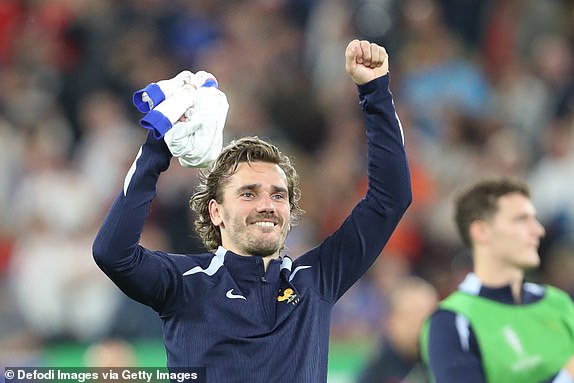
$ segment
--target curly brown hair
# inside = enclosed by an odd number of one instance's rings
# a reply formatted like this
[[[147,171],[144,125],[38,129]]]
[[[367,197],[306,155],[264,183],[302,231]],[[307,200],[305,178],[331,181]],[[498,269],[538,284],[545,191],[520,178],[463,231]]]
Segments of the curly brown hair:
[[[197,214],[194,223],[195,229],[207,250],[213,252],[222,244],[220,229],[211,222],[209,210],[209,202],[213,199],[219,203],[223,203],[223,188],[228,178],[236,172],[239,163],[266,162],[276,164],[283,170],[287,178],[290,209],[290,226],[292,227],[298,224],[304,212],[300,207],[299,202],[301,195],[299,184],[300,180],[290,158],[279,151],[277,147],[257,137],[253,136],[235,140],[225,147],[209,170],[200,172],[200,182],[195,193],[191,197],[189,203],[190,208]]]

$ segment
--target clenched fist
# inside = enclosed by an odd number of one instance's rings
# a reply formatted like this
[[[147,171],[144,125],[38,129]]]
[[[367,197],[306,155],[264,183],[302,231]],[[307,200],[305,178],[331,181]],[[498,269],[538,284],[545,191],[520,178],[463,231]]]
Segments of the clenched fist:
[[[360,41],[355,39],[348,44],[345,54],[346,60],[346,71],[354,82],[358,85],[363,84],[387,74],[389,70],[388,55],[385,48],[365,40]]]

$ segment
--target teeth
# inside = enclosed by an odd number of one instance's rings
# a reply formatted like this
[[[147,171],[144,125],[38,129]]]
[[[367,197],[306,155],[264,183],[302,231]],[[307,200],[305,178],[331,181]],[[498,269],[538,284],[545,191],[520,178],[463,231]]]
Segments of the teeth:
[[[272,227],[275,225],[271,222],[256,222],[255,224],[256,226],[265,227]]]

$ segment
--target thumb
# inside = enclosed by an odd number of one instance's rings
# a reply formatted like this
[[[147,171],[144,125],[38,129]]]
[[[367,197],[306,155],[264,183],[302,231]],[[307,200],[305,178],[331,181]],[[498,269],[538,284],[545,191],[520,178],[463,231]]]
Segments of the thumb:
[[[345,63],[345,67],[348,74],[352,74],[355,72],[358,65],[357,60],[358,57],[361,52],[360,48],[360,44],[359,40],[355,39],[350,42],[347,46],[345,53],[346,62]]]

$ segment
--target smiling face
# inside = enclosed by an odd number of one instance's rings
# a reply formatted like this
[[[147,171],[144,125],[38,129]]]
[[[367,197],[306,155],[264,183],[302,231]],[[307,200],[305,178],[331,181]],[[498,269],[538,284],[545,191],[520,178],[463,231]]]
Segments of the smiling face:
[[[278,257],[290,228],[290,209],[287,178],[283,170],[276,164],[264,162],[241,162],[234,173],[227,180],[223,188],[223,197],[220,203],[213,199],[209,202],[209,210],[212,223],[220,228],[222,247],[241,255],[255,255],[263,257]]]

